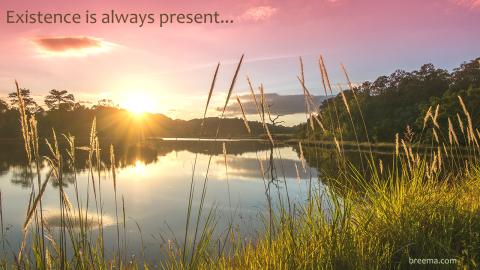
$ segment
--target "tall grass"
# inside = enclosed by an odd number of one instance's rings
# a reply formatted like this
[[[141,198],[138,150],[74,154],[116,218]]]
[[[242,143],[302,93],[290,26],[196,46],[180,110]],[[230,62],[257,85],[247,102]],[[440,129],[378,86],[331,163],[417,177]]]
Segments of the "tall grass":
[[[67,146],[65,150],[60,149],[56,132],[52,129],[52,137],[44,140],[49,152],[41,157],[39,150],[39,139],[37,131],[37,123],[33,115],[28,114],[18,89],[18,83],[16,83],[19,102],[19,112],[26,155],[26,165],[30,170],[33,166],[36,170],[37,184],[33,183],[24,223],[22,227],[23,237],[17,254],[14,258],[13,266],[23,269],[27,268],[42,269],[88,269],[107,268],[107,265],[123,265],[124,261],[118,256],[118,260],[114,263],[106,259],[104,251],[103,228],[103,208],[101,182],[101,174],[105,168],[100,159],[100,146],[96,131],[95,120],[93,121],[89,146],[76,146],[74,136],[63,134]],[[58,185],[59,213],[59,230],[55,229],[49,225],[43,214],[42,199],[50,182],[54,182]],[[87,197],[86,202],[82,201],[78,189],[75,166],[77,150],[88,152],[88,174]],[[74,178],[75,200],[73,204],[64,189],[64,170],[73,171]],[[40,169],[43,164],[47,164],[49,168],[47,174],[43,176]],[[116,198],[115,165],[112,165],[113,183]],[[93,199],[97,215],[92,215],[89,209]],[[2,219],[2,240],[4,244],[3,229],[3,216]],[[112,163],[114,161],[113,148],[111,148]],[[90,189],[93,190],[94,196],[90,197]],[[117,211],[117,230],[119,229]],[[9,264],[6,259],[4,266]],[[118,230],[117,236],[121,237]],[[66,247],[71,245],[71,249]]]
[[[448,120],[448,127],[442,127],[436,122],[442,106],[437,106],[434,113],[430,109],[425,116],[424,127],[420,135],[432,134],[430,147],[420,148],[410,134],[396,135],[391,165],[375,159],[371,147],[365,155],[359,151],[361,165],[358,169],[347,159],[337,111],[346,110],[350,117],[351,126],[355,126],[352,114],[359,113],[364,131],[355,130],[356,146],[360,150],[359,133],[364,132],[368,141],[367,127],[356,94],[345,67],[341,66],[358,110],[352,109],[346,95],[339,89],[345,108],[335,107],[330,127],[324,126],[322,117],[307,86],[301,60],[299,82],[304,94],[308,129],[312,136],[298,142],[297,147],[302,168],[295,167],[299,181],[299,169],[307,171],[307,162],[316,162],[322,150],[314,135],[321,132],[331,137],[337,153],[334,157],[341,171],[336,175],[321,174],[322,180],[329,185],[326,190],[320,189],[313,178],[309,178],[308,198],[306,202],[295,202],[289,197],[281,154],[274,147],[281,144],[270,131],[269,126],[277,123],[278,117],[272,116],[263,85],[258,88],[260,95],[256,94],[251,80],[247,77],[250,92],[270,145],[270,155],[265,158],[269,167],[265,169],[263,159],[257,155],[259,163],[259,176],[264,182],[269,215],[264,220],[265,232],[253,240],[248,240],[233,230],[234,218],[232,214],[224,234],[216,237],[217,219],[215,208],[205,211],[211,155],[201,185],[198,211],[193,212],[193,203],[196,193],[197,154],[193,163],[185,225],[185,232],[182,241],[169,241],[163,249],[160,267],[169,269],[410,269],[410,259],[456,259],[454,265],[434,265],[440,267],[474,269],[480,266],[480,168],[478,161],[480,136],[461,97],[457,98],[464,114]],[[2,266],[26,269],[147,269],[151,267],[142,252],[140,260],[128,261],[125,201],[122,194],[120,206],[117,197],[117,186],[115,152],[113,145],[109,147],[110,164],[104,164],[100,159],[101,148],[93,118],[89,145],[77,146],[74,136],[64,134],[68,149],[61,151],[55,130],[45,142],[50,152],[41,157],[35,117],[27,113],[18,90],[19,116],[26,157],[26,166],[37,171],[37,183],[32,187],[22,231],[23,235],[20,247],[12,261],[2,257]],[[116,228],[116,245],[112,256],[106,257],[103,229],[104,215],[102,193],[111,191],[110,186],[114,193]],[[48,182],[57,182],[61,228],[55,230],[46,222],[42,208],[42,201]],[[86,201],[82,200],[78,189],[75,167],[77,151],[86,151],[88,172]],[[217,139],[224,114],[233,93],[243,59],[243,55],[235,70],[217,128]],[[67,167],[73,170],[75,195],[72,203],[63,188],[64,171]],[[319,57],[319,64],[325,96],[333,94],[323,57]],[[205,120],[218,75],[220,64],[215,69],[203,116]],[[0,217],[3,251],[5,247],[2,193],[0,191]],[[241,100],[237,97],[246,129],[251,132]],[[225,173],[228,180],[227,146],[223,144]],[[47,175],[41,175],[40,166],[45,162],[49,165]],[[101,186],[101,178],[110,175],[111,185]],[[467,146],[459,145],[459,136],[464,136]],[[280,159],[280,167],[275,166],[273,159]],[[286,192],[286,204],[283,198],[282,185]],[[334,102],[327,101],[327,106],[336,106]],[[141,225],[136,223],[141,236]],[[468,155],[462,155],[466,147]]]

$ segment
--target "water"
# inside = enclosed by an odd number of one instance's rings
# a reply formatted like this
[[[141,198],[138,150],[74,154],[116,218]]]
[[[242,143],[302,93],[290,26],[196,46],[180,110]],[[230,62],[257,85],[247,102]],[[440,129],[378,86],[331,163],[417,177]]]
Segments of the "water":
[[[227,170],[221,142],[182,140],[155,140],[149,142],[148,147],[119,147],[116,154],[117,164],[117,181],[119,210],[121,214],[121,197],[125,198],[128,253],[139,255],[142,245],[141,234],[147,257],[153,259],[159,255],[159,248],[164,239],[183,241],[193,164],[197,155],[197,162],[194,179],[195,187],[195,195],[193,203],[193,213],[198,209],[202,186],[210,159],[205,207],[205,214],[213,208],[218,223],[216,231],[220,234],[231,216],[243,235],[253,237],[264,230],[261,216],[266,214],[267,206],[264,177],[270,179],[270,151],[268,142],[256,141],[227,141]],[[22,145],[2,144],[0,154],[0,188],[2,195],[4,225],[6,229],[6,238],[11,246],[6,252],[16,251],[21,239],[21,227],[25,219],[28,200],[32,186],[32,179],[36,183],[36,176],[25,169]],[[307,198],[309,184],[320,189],[326,188],[318,179],[317,170],[306,164],[304,169],[300,160],[298,150],[288,145],[273,148],[276,184],[271,185],[273,194],[279,194],[285,201],[287,188],[291,200],[297,203],[304,203]],[[106,247],[107,255],[116,247],[116,224],[113,182],[109,171],[104,170],[101,178],[102,200],[104,204],[104,215]],[[47,222],[53,227],[58,225],[59,194],[58,185],[53,180],[48,185],[42,201]],[[85,168],[85,157],[79,153],[77,181],[83,207],[85,207],[87,188],[87,172]],[[66,172],[66,193],[75,207],[74,177]],[[90,200],[90,211],[93,216],[96,212],[93,200]],[[42,169],[42,176],[46,175],[49,169],[46,165]],[[139,224],[141,232],[137,228],[135,222]],[[263,177],[261,171],[262,166],[265,173]],[[273,197],[278,203],[278,195]],[[93,194],[90,186],[90,197]]]

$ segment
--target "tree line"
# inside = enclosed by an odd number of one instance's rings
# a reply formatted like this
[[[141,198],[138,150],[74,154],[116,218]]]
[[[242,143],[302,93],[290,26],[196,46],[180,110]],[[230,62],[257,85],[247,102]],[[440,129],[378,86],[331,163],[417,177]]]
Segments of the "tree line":
[[[46,108],[39,106],[32,96],[30,89],[20,89],[20,94],[30,117],[34,116],[38,123],[39,137],[48,137],[52,135],[52,128],[59,134],[70,134],[80,139],[85,139],[89,137],[93,119],[95,119],[97,131],[100,138],[112,140],[133,141],[140,139],[151,137],[215,137],[219,120],[217,117],[211,117],[204,120],[200,119],[184,120],[172,119],[162,114],[146,113],[140,118],[121,108],[110,99],[103,99],[93,106],[85,106],[83,102],[76,102],[74,95],[65,90],[51,90],[44,100]],[[16,91],[8,94],[9,103],[0,99],[0,138],[15,139],[22,139],[21,135],[18,110],[18,95]],[[249,134],[245,127],[243,119],[238,118],[222,119],[218,135],[223,138],[248,137],[253,136],[258,137],[264,135],[264,129],[262,123],[253,121],[249,122],[252,134]],[[280,134],[292,133],[292,128],[279,125],[269,125],[271,131]],[[200,127],[204,121],[203,129]]]
[[[358,139],[359,141],[390,142],[394,140],[397,133],[401,136],[406,135],[420,139],[420,134],[431,132],[427,125],[432,125],[431,121],[424,122],[426,116],[429,112],[436,117],[438,125],[448,130],[448,120],[458,132],[466,122],[458,97],[461,97],[470,113],[473,120],[474,129],[480,128],[480,57],[462,64],[451,72],[444,69],[438,68],[431,64],[425,64],[418,69],[410,72],[398,70],[389,75],[381,76],[372,82],[368,81],[344,91],[332,98],[324,101],[319,107],[318,117],[328,131],[322,131],[319,123],[312,118],[314,130],[312,132],[311,123],[304,124],[299,136],[323,139],[334,137],[352,141]],[[423,138],[433,138],[430,136],[423,136]],[[448,137],[448,134],[437,134]]]
[[[345,141],[355,141],[392,142],[397,134],[416,137],[425,132],[432,132],[425,125],[424,117],[428,111],[437,115],[437,124],[446,128],[451,124],[458,131],[467,121],[463,115],[458,96],[462,98],[473,119],[474,129],[480,128],[480,57],[462,64],[450,72],[444,69],[437,68],[431,64],[425,64],[418,69],[410,72],[398,70],[389,75],[381,76],[372,82],[368,81],[322,102],[318,107],[318,117],[326,128],[326,132],[321,129],[317,121],[308,122],[291,129],[280,125],[270,126],[271,133],[284,134],[298,131],[300,137],[308,137],[316,139],[330,139],[334,136]],[[20,89],[20,93],[29,114],[37,118],[39,125],[39,135],[48,137],[53,128],[60,133],[70,133],[75,136],[88,138],[92,121],[96,118],[99,135],[103,137],[137,138],[153,136],[164,137],[214,137],[218,121],[215,117],[207,119],[204,128],[200,129],[201,119],[183,120],[175,120],[161,114],[146,114],[140,122],[127,111],[118,107],[112,100],[104,99],[94,106],[88,107],[77,101],[74,95],[65,90],[51,90],[44,100],[46,108],[38,105],[32,96],[29,89]],[[8,94],[9,103],[0,99],[0,138],[21,138],[18,117],[18,97],[16,91]],[[222,137],[249,137],[241,118],[223,120],[219,134]],[[251,122],[252,136],[265,135],[262,123]],[[447,138],[449,134],[438,134]],[[427,139],[433,136],[422,136]],[[310,129],[313,123],[314,130]]]

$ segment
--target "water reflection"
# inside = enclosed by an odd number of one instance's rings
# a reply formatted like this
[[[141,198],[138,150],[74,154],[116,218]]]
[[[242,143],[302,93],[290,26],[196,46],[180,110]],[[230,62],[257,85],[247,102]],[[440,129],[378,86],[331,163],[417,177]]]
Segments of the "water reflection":
[[[140,179],[149,165],[157,163],[163,157],[173,154],[173,158],[178,158],[178,153],[185,151],[189,153],[218,156],[223,155],[222,141],[202,140],[171,140],[152,139],[140,145],[122,144],[115,144],[116,167],[128,173],[132,179]],[[314,170],[304,170],[299,159],[300,151],[297,144],[279,146],[290,150],[279,151],[277,147],[273,152],[274,179],[290,178],[313,179],[317,178],[317,171],[324,176],[329,176],[338,174],[340,160],[335,148],[328,145],[321,145],[320,147],[304,146],[303,152],[308,166]],[[227,173],[238,180],[258,181],[264,177],[271,178],[269,155],[271,150],[268,142],[255,140],[246,141],[225,140],[228,156],[227,160],[228,168]],[[0,178],[10,172],[9,178],[12,184],[27,188],[31,187],[33,181],[37,181],[36,169],[26,168],[25,154],[21,143],[2,143],[0,155]],[[86,173],[88,155],[86,151],[78,151],[76,154],[75,171],[69,166],[64,166],[63,183],[65,187],[75,182],[75,173],[79,174]],[[346,148],[345,154],[348,161],[360,169],[362,161],[357,150]],[[388,165],[392,157],[392,148],[376,149],[375,158]],[[108,151],[101,151],[101,159],[106,169],[110,166],[110,157]],[[224,159],[219,159],[215,161],[219,167],[224,166]],[[58,182],[53,180],[50,185],[58,188]],[[47,167],[47,163],[41,163],[41,170]],[[364,159],[368,156],[368,151],[361,154]],[[223,169],[218,172],[212,170],[211,174],[223,173]],[[101,145],[109,145],[109,141],[103,141]],[[41,149],[41,153],[45,154],[47,149]],[[262,166],[264,171],[262,176]]]
[[[155,163],[159,157],[164,156],[172,152],[187,151],[193,153],[198,153],[214,155],[222,154],[222,141],[214,141],[178,140],[150,140],[140,144],[130,144],[126,143],[118,144],[114,144],[116,159],[116,168],[122,168],[133,165],[139,160],[144,164],[148,164]],[[26,156],[24,151],[23,144],[16,142],[0,142],[0,176],[6,174],[12,166],[26,166]],[[230,155],[241,155],[244,153],[264,150],[269,148],[269,144],[261,141],[226,141],[227,148]],[[87,166],[88,152],[77,150],[76,155],[75,168],[79,171],[85,170]],[[101,159],[103,163],[108,165],[110,161],[109,151],[101,150]],[[107,150],[111,142],[103,140],[100,144]],[[41,155],[45,155],[49,152],[45,145],[40,151]],[[23,171],[23,176],[28,178],[32,172]],[[41,164],[42,168],[46,164]],[[61,149],[65,147],[60,146]],[[66,151],[64,155],[66,158]]]
[[[291,198],[303,203],[306,199],[308,180],[317,179],[317,170],[308,166],[303,170],[298,154],[292,146],[282,145],[272,150],[275,156],[270,164],[270,143],[261,141],[225,141],[227,150],[226,167],[221,142],[205,141],[182,141],[150,140],[141,145],[115,145],[117,176],[117,189],[119,196],[125,198],[127,239],[132,248],[131,253],[139,253],[139,233],[135,221],[141,226],[146,248],[146,255],[155,258],[158,253],[158,234],[163,233],[181,239],[184,233],[192,168],[196,155],[198,159],[194,179],[197,189],[193,200],[192,211],[196,211],[199,206],[201,187],[205,178],[210,157],[212,156],[208,174],[208,181],[205,211],[214,208],[218,217],[217,225],[221,232],[226,225],[226,218],[233,215],[242,233],[249,235],[259,233],[263,228],[260,216],[266,208],[265,187],[264,179],[269,180],[271,176],[270,165],[274,166],[274,177],[277,181],[275,191],[280,193],[274,200],[284,198],[287,187]],[[0,154],[0,162],[2,170],[0,176],[0,188],[2,195],[4,223],[10,228],[6,237],[14,249],[21,240],[21,230],[25,217],[22,213],[26,212],[32,183],[37,184],[36,168],[27,169],[22,144],[2,144]],[[78,150],[75,166],[76,175],[67,165],[64,177],[65,192],[71,201],[75,203],[76,195],[73,183],[77,181],[81,204],[85,206],[87,190],[93,195],[91,184],[89,186],[87,167],[87,153]],[[106,216],[115,217],[115,200],[113,190],[113,183],[109,170],[109,151],[101,150],[101,157],[104,168],[101,175],[103,211]],[[52,178],[42,198],[42,202],[48,223],[54,227],[58,218],[58,183]],[[105,226],[104,231],[108,250],[114,250],[116,242],[116,226]],[[45,162],[39,170],[43,181],[50,168]],[[320,182],[314,181],[318,188],[322,188]],[[46,154],[46,149],[41,149],[42,154]],[[109,146],[107,141],[100,144]],[[296,167],[300,169],[297,177]]]
[[[200,204],[200,190],[208,172],[208,182],[204,212],[215,209],[219,231],[227,227],[228,218],[233,216],[241,234],[245,237],[262,233],[263,224],[261,217],[267,208],[266,193],[266,181],[275,180],[273,200],[280,200],[285,197],[287,190],[292,201],[299,204],[305,203],[310,186],[321,191],[328,188],[328,176],[338,176],[340,159],[334,146],[311,147],[307,145],[302,149],[307,163],[305,169],[299,159],[300,150],[297,144],[289,145],[279,145],[271,150],[268,142],[256,141],[226,141],[227,154],[226,165],[221,142],[206,141],[164,140],[150,140],[141,145],[116,144],[117,189],[120,196],[125,199],[127,238],[131,254],[138,254],[143,251],[148,258],[158,258],[158,247],[162,244],[159,235],[168,235],[167,239],[176,239],[181,241],[185,229],[190,183],[192,176],[193,161],[197,158],[194,181],[196,189],[191,211],[196,213]],[[36,170],[26,169],[22,144],[0,145],[0,190],[2,194],[3,218],[8,231],[6,237],[14,251],[21,241],[22,228],[29,199],[31,185],[37,181]],[[108,221],[104,229],[106,250],[114,250],[117,237],[114,218],[116,206],[113,190],[113,182],[107,169],[103,169],[101,177],[103,212]],[[79,200],[85,205],[86,195],[90,189],[86,167],[86,152],[79,152],[75,166],[76,176],[72,170],[64,173],[65,191],[71,201],[76,197],[72,183],[76,180],[80,196]],[[42,203],[46,212],[47,222],[53,227],[58,226],[58,183],[52,181],[42,197]],[[345,147],[345,157],[357,168],[361,167],[361,158],[369,157],[368,152],[360,153],[354,149]],[[393,155],[393,148],[375,149],[374,161],[383,160],[386,171]],[[109,167],[108,151],[101,151],[101,158],[105,168]],[[42,178],[48,173],[48,166],[41,164],[40,173]],[[140,243],[140,233],[136,225],[137,221],[141,228],[144,243]],[[95,227],[96,217],[91,213],[92,226]],[[100,145],[110,145],[107,141]],[[273,152],[273,160],[269,159]]]
[[[37,174],[31,170],[32,169],[24,166],[20,166],[16,165],[18,166],[13,166],[11,170],[12,175],[11,178],[11,182],[12,184],[19,185],[25,188],[30,187],[31,187],[32,179],[34,179],[35,178]]]
[[[334,146],[330,145],[303,146],[304,157],[309,168],[314,170],[304,170],[299,159],[300,151],[297,144],[287,145],[280,144],[274,150],[270,149],[270,145],[268,141],[253,140],[245,141],[234,140],[220,141],[189,139],[152,139],[140,144],[129,144],[123,143],[114,145],[115,150],[116,168],[129,173],[131,179],[140,179],[142,174],[149,170],[148,166],[159,162],[162,157],[178,158],[178,153],[185,151],[192,154],[197,154],[219,156],[223,155],[222,143],[226,144],[228,155],[227,161],[228,167],[227,173],[238,180],[244,180],[257,181],[265,177],[272,178],[271,173],[275,179],[280,180],[286,178],[317,179],[317,171],[323,180],[333,175],[338,175],[339,166],[341,160]],[[12,184],[27,188],[31,187],[33,181],[37,181],[36,169],[26,168],[25,154],[21,143],[0,143],[1,148],[0,155],[0,177],[10,174],[9,178]],[[75,182],[75,174],[86,173],[88,155],[87,151],[76,151],[75,172],[71,166],[64,166],[63,183],[65,187]],[[346,146],[344,154],[349,163],[358,168],[368,165],[370,157],[367,148],[361,154],[353,147]],[[379,163],[380,159],[387,170],[392,160],[394,150],[390,147],[374,148],[374,161]],[[105,169],[109,169],[110,157],[108,151],[101,150],[101,159]],[[269,157],[273,150],[274,159],[272,160],[275,170],[270,170]],[[225,160],[221,158],[215,161],[219,167],[224,167]],[[223,174],[225,170],[211,171],[211,174]],[[50,185],[58,188],[58,182],[53,180]],[[47,163],[40,163],[41,170],[47,167]],[[102,141],[101,145],[110,145],[110,141]],[[42,154],[47,153],[47,149],[41,149]],[[289,150],[279,150],[285,147]],[[68,156],[64,152],[64,157]],[[259,160],[263,160],[261,165]],[[264,171],[262,176],[262,166]]]
[[[258,179],[262,177],[261,170],[262,166],[268,173],[269,164],[269,160],[264,157],[262,161],[258,160],[257,156],[246,154],[239,158],[228,158],[227,161],[229,174],[238,178],[248,180]],[[274,173],[274,178],[288,178],[297,179],[297,174],[296,167],[299,168],[298,173],[300,178],[309,178],[310,176],[307,172],[301,169],[303,164],[296,157],[286,158],[282,160],[278,159],[273,159],[274,167],[278,169]],[[217,160],[217,164],[223,164],[224,160]],[[259,165],[260,161],[263,165]]]
[[[78,229],[80,226],[80,224],[89,228],[96,229],[101,223],[104,227],[114,225],[114,219],[107,215],[102,215],[100,223],[100,216],[95,213],[88,213],[85,217],[85,213],[82,213],[81,221],[77,211],[68,211],[68,217],[66,221],[70,228]],[[59,228],[61,225],[61,212],[57,209],[44,209],[44,216],[45,222],[48,227]]]

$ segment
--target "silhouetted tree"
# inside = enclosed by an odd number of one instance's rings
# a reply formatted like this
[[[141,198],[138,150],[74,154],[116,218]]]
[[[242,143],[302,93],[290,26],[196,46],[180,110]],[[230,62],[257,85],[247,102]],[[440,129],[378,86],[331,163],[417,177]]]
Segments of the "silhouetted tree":
[[[45,103],[50,110],[55,110],[53,109],[62,110],[70,110],[73,108],[75,100],[73,94],[69,94],[68,91],[64,90],[59,90],[53,89],[49,91],[49,95],[46,96],[44,100]]]
[[[436,68],[432,64],[423,65],[417,70],[409,72],[399,70],[389,75],[382,76],[372,82],[366,82],[344,92],[351,115],[347,111],[341,94],[331,98],[321,103],[319,117],[328,132],[324,133],[316,121],[313,121],[314,131],[305,124],[292,128],[281,126],[275,117],[268,123],[271,134],[286,134],[298,129],[301,136],[313,136],[317,139],[324,139],[334,137],[353,141],[358,134],[359,140],[366,141],[366,133],[371,141],[393,141],[396,133],[403,134],[408,124],[412,134],[422,134],[424,114],[431,105],[434,109],[440,103],[438,122],[441,127],[448,127],[448,117],[452,120],[454,127],[458,127],[457,113],[464,118],[463,110],[459,105],[458,96],[462,97],[467,108],[471,112],[474,129],[480,129],[480,58],[477,59],[464,63],[452,72]],[[59,133],[70,133],[78,138],[89,138],[92,121],[95,117],[97,124],[97,131],[100,138],[121,139],[127,141],[131,138],[138,138],[139,130],[145,137],[190,137],[195,136],[216,137],[219,118],[211,117],[206,119],[176,120],[160,114],[146,114],[140,119],[133,117],[131,113],[118,107],[112,100],[106,99],[100,100],[96,106],[82,106],[81,102],[75,103],[73,98],[65,91],[50,92],[50,108],[62,108],[61,104],[68,104],[69,110],[65,111],[53,110],[38,114],[41,109],[35,102],[28,89],[21,89],[21,94],[30,113],[36,113],[40,137],[51,136],[52,127]],[[0,138],[22,138],[18,117],[18,112],[11,109],[18,106],[17,92],[8,94],[11,106],[0,101]],[[222,119],[221,128],[218,132],[219,137],[234,137],[251,136],[246,130],[242,119],[238,118]],[[257,122],[249,122],[252,136],[265,136],[264,124]],[[367,132],[364,130],[359,108],[365,120]],[[442,137],[448,137],[448,134],[438,134]],[[204,128],[200,128],[202,122],[204,122]],[[432,138],[426,135],[421,138]]]
[[[2,113],[6,112],[9,108],[8,109],[8,105],[5,101],[0,99],[0,113]]]
[[[30,90],[28,89],[20,89],[20,95],[21,95],[24,102],[26,108],[29,113],[36,113],[40,111],[42,111],[42,109],[35,101],[31,96]],[[13,92],[8,94],[8,99],[9,97],[11,107],[16,108],[18,107],[18,103],[19,103],[17,92]]]
[[[93,108],[103,107],[112,108],[118,108],[119,106],[114,103],[113,100],[109,99],[102,99],[98,101],[98,104],[93,106]]]
[[[75,102],[72,107],[72,110],[76,111],[77,110],[84,110],[88,108],[84,105],[86,103],[82,101],[78,101],[80,102]]]

